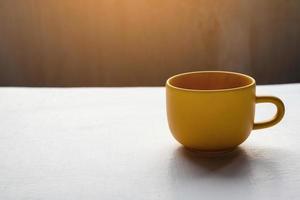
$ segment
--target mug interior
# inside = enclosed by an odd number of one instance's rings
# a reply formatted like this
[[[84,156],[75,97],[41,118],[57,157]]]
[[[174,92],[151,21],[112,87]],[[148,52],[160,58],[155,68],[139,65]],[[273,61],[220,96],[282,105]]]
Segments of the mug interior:
[[[249,76],[243,74],[232,72],[209,71],[202,72],[195,72],[187,73],[176,75],[170,78],[167,82],[171,86],[182,89],[199,90],[220,90],[240,88],[249,86],[255,83],[254,79]]]

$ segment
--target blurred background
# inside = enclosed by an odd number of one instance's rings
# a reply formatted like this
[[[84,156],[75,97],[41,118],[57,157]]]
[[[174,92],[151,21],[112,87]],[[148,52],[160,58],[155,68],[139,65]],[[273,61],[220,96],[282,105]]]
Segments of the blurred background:
[[[183,72],[201,70],[227,70],[245,73],[254,76],[259,84],[266,84],[300,82],[300,0],[120,0],[0,0],[0,86],[155,86],[164,85],[165,80],[172,75]]]

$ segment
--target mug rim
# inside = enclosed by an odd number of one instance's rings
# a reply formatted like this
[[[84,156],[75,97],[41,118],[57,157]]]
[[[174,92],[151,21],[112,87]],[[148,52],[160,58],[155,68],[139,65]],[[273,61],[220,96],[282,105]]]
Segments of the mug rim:
[[[236,72],[226,71],[193,71],[191,72],[187,72],[178,74],[171,77],[167,79],[166,84],[169,87],[177,90],[193,92],[219,92],[230,91],[234,91],[243,89],[250,88],[253,86],[255,86],[256,82],[255,79],[248,75]],[[212,89],[208,90],[200,89],[191,89],[180,87],[175,86],[170,83],[170,81],[178,77],[191,74],[200,74],[209,73],[214,73],[227,74],[236,75],[245,78],[249,79],[252,82],[248,84],[243,86],[237,87],[228,88],[222,89]]]

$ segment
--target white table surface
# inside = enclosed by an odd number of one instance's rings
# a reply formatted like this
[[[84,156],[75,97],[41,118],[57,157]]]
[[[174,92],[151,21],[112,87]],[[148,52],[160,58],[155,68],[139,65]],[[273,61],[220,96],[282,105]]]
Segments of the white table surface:
[[[236,151],[224,157],[214,158],[205,158],[187,151],[173,139],[169,131],[166,120],[164,88],[90,88],[70,89],[48,88],[0,88],[0,200],[33,200],[37,199],[54,200],[66,200],[119,199],[126,200],[161,199],[165,200],[176,199],[280,199],[288,200],[300,198],[300,84],[286,84],[288,85],[259,86],[256,94],[271,94],[282,98],[286,106],[286,115],[281,123],[272,128],[254,131],[248,140]],[[258,119],[271,117],[275,109],[266,104],[258,107],[257,111]]]

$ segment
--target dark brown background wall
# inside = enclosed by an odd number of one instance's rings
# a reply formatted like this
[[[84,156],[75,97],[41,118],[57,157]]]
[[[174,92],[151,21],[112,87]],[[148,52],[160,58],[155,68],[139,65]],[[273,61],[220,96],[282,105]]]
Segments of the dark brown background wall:
[[[300,4],[298,0],[144,0],[0,0],[0,85],[61,86],[122,86],[145,85],[162,85],[168,76],[181,72],[200,70],[230,70],[242,72],[252,75],[262,84],[269,83],[300,82]]]

